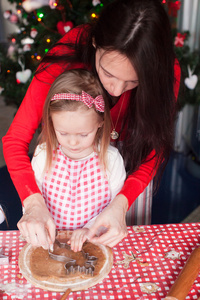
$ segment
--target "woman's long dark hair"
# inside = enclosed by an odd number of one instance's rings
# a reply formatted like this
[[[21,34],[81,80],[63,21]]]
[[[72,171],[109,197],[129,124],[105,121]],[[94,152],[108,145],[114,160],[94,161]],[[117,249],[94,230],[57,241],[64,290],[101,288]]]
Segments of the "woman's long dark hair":
[[[70,54],[65,55],[63,50],[63,56],[51,55],[47,55],[43,61],[43,66],[51,62],[68,62],[72,65],[75,62],[81,62],[90,67],[96,76],[95,63],[95,51],[99,48],[109,51],[116,51],[128,57],[134,68],[138,76],[139,82],[139,86],[132,91],[129,108],[123,124],[126,128],[126,136],[124,140],[121,152],[129,174],[137,170],[141,163],[145,162],[148,155],[154,148],[158,159],[158,165],[162,164],[163,160],[169,157],[173,144],[174,122],[176,114],[176,102],[174,94],[174,64],[175,58],[172,39],[170,23],[160,0],[115,0],[104,8],[99,18],[94,24],[86,25],[85,28],[78,37],[76,43],[61,45],[67,47],[66,54],[71,49]],[[95,42],[96,49],[91,45]]]

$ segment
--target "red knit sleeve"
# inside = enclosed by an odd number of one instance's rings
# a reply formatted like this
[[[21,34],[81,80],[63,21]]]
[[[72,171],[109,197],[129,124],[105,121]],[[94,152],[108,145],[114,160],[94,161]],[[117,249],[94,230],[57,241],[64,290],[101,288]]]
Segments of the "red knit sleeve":
[[[138,170],[129,176],[128,177],[122,189],[119,194],[123,194],[128,200],[129,207],[144,190],[155,175],[157,170],[156,169],[157,159],[155,155],[155,150],[153,150],[148,156],[145,163],[144,163],[140,166]],[[180,66],[178,60],[175,61],[174,70],[175,76],[174,89],[174,93],[177,100],[179,90],[181,74]]]
[[[40,192],[34,178],[34,173],[32,169],[28,155],[29,145],[38,126],[41,121],[43,108],[44,103],[49,89],[55,78],[63,72],[67,65],[52,64],[48,69],[43,71],[33,78],[21,105],[7,133],[3,138],[3,150],[6,163],[12,180],[22,201],[32,194]],[[80,32],[80,28],[75,28],[63,37],[60,41],[64,43],[68,41],[74,42]],[[61,45],[52,49],[52,52],[56,52],[60,53],[61,49]],[[76,67],[83,67],[77,64]]]

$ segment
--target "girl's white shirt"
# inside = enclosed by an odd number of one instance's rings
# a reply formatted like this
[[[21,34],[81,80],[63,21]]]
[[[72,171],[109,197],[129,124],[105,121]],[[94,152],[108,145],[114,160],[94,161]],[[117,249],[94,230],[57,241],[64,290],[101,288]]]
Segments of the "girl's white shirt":
[[[124,165],[123,159],[118,150],[118,149],[110,145],[109,146],[107,152],[107,166],[106,173],[111,195],[111,201],[112,201],[122,188],[126,177],[126,173]],[[37,146],[33,157],[31,162],[32,166],[35,176],[36,182],[41,192],[42,192],[42,186],[44,178],[45,173],[46,153],[45,144],[42,144]],[[87,223],[84,227],[90,228],[93,223],[96,217],[95,217]],[[85,157],[80,160],[84,160],[90,157],[90,156],[94,154],[92,153],[87,157]]]

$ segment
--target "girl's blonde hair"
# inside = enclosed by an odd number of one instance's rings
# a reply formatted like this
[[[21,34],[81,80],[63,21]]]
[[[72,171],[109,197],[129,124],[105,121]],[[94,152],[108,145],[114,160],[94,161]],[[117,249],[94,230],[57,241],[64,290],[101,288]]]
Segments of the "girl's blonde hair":
[[[100,118],[104,121],[102,126],[98,130],[95,139],[95,149],[99,156],[101,164],[105,167],[106,165],[106,157],[107,149],[109,145],[110,141],[110,111],[107,99],[105,94],[97,78],[88,71],[81,69],[75,69],[66,71],[56,78],[51,87],[49,91],[44,105],[43,112],[42,129],[39,140],[39,144],[45,143],[47,156],[45,170],[50,170],[54,156],[54,150],[56,155],[57,151],[56,151],[58,144],[52,120],[52,113],[62,111],[75,111],[80,108],[89,109],[94,109]],[[105,104],[104,112],[100,112],[96,110],[94,105],[90,108],[86,106],[83,102],[79,101],[69,100],[57,100],[51,101],[54,95],[60,93],[69,93],[81,95],[82,91],[86,92],[94,98],[99,95],[103,96]]]

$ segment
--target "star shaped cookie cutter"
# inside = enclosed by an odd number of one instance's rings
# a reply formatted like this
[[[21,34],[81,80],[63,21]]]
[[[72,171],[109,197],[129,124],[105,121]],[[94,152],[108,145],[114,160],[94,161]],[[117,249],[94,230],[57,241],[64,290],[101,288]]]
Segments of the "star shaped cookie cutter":
[[[69,275],[69,274],[73,274],[77,272],[84,273],[87,275],[93,276],[95,268],[95,266],[97,262],[97,257],[93,256],[91,256],[87,253],[82,250],[81,251],[83,256],[85,260],[85,262],[83,266],[78,265],[75,259],[62,255],[55,254],[53,253],[49,250],[48,252],[50,257],[51,258],[55,260],[60,262],[64,262],[65,264],[66,273]],[[64,248],[70,250],[71,250],[71,246],[63,242],[61,242],[56,239],[55,242],[59,247],[60,248]]]

